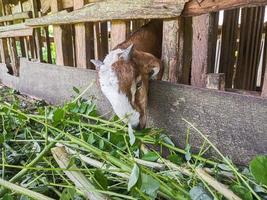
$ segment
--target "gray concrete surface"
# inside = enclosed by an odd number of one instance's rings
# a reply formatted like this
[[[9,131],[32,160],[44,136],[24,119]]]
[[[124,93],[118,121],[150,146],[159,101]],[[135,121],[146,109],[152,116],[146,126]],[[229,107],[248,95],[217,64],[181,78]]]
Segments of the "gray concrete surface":
[[[148,126],[152,126],[164,129],[174,140],[177,145],[184,147],[188,125],[181,119],[183,118],[191,122],[205,134],[217,147],[224,154],[230,157],[236,162],[240,164],[247,164],[255,155],[262,154],[267,154],[267,100],[262,98],[212,90],[198,88],[182,85],[176,85],[165,82],[153,81],[150,86],[149,103]],[[19,92],[40,98],[54,104],[60,104],[70,99],[73,94],[73,86],[83,89],[93,82],[94,84],[86,95],[88,97],[94,97],[100,114],[112,112],[110,104],[102,94],[95,81],[96,77],[95,71],[90,70],[59,66],[41,63],[34,63],[23,59],[21,62],[19,84]],[[196,132],[190,129],[190,142],[196,151],[203,141]],[[0,79],[6,80],[3,74],[3,70],[0,70]],[[215,156],[214,152],[210,151],[210,156]]]

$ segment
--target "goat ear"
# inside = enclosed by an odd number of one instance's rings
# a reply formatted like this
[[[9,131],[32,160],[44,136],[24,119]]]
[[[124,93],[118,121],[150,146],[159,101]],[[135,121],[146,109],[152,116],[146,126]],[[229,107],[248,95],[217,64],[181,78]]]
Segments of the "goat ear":
[[[133,51],[133,44],[131,44],[128,48],[124,50],[122,54],[121,54],[119,58],[121,58],[126,61],[129,61],[131,59]]]
[[[98,70],[99,70],[102,64],[103,66],[104,63],[102,61],[98,60],[91,59],[90,61],[95,65],[97,71]]]

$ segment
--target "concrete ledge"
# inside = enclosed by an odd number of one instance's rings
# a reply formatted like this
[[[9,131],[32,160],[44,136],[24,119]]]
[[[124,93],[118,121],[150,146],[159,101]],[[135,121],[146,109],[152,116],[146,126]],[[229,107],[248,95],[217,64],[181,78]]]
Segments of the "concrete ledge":
[[[267,100],[259,97],[243,95],[220,91],[196,88],[190,86],[170,84],[166,82],[152,81],[150,87],[148,125],[165,129],[172,137],[179,146],[184,147],[186,135],[188,128],[187,124],[181,119],[184,118],[193,123],[204,133],[208,136],[211,141],[222,151],[224,155],[231,157],[234,161],[240,164],[247,164],[255,155],[262,154],[267,154]],[[92,82],[95,83],[86,95],[95,97],[98,109],[102,114],[107,113],[112,111],[110,104],[102,94],[95,81],[96,77],[95,71],[47,64],[30,62],[23,59],[21,62],[19,84],[19,90],[20,92],[41,98],[53,104],[60,104],[70,99],[73,94],[73,86],[84,89]],[[191,130],[190,142],[193,147],[200,147],[203,141],[195,132]],[[214,152],[210,151],[210,155],[213,156]]]

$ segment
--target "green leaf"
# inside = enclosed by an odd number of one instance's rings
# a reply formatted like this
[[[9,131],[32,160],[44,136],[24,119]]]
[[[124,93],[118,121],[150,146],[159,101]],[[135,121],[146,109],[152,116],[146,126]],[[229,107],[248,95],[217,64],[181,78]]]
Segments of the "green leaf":
[[[243,200],[253,200],[253,197],[251,193],[247,188],[240,185],[235,185],[231,187],[231,190]]]
[[[63,109],[59,108],[55,110],[53,114],[53,121],[57,122],[61,121],[64,117],[65,112],[64,111]]]
[[[136,138],[135,137],[134,132],[131,125],[129,123],[128,128],[128,132],[130,140],[130,142],[129,140],[131,147],[135,142]]]
[[[195,186],[197,187],[194,187],[190,190],[189,195],[190,193],[191,200],[213,200],[213,199],[207,191],[203,188],[199,186]]]
[[[267,156],[258,156],[250,162],[250,170],[252,174],[258,183],[262,184],[267,185]]]
[[[176,146],[175,145],[172,141],[166,134],[162,134],[161,136],[160,134],[160,139],[164,141],[166,143],[172,146]]]
[[[186,161],[190,161],[191,159],[191,154],[190,149],[191,151],[191,147],[188,143],[185,149],[186,152],[185,157]]]
[[[73,87],[73,91],[78,94],[80,94],[80,92],[78,88],[77,87]]]
[[[134,166],[132,170],[131,174],[129,178],[128,185],[128,190],[129,192],[132,188],[137,182],[139,178],[139,168],[137,164],[134,164]]]
[[[155,199],[157,196],[157,192],[160,186],[160,183],[151,176],[150,175],[142,174],[142,180],[141,191],[142,191],[148,195],[153,199]]]
[[[74,198],[75,193],[75,189],[71,188],[65,188],[62,193],[60,197],[60,200],[73,200]]]
[[[218,164],[217,166],[222,170],[226,171],[230,171],[231,173],[232,170],[228,165],[224,164]]]
[[[9,194],[5,194],[2,198],[2,200],[14,200],[14,198]]]
[[[92,134],[89,134],[87,141],[89,144],[92,144],[96,141],[94,137],[94,134],[90,133]]]
[[[0,144],[3,144],[5,141],[5,137],[2,132],[1,134],[0,132]]]
[[[94,178],[96,182],[96,185],[102,186],[101,187],[102,190],[107,190],[108,184],[107,178],[105,177],[101,170],[96,170],[94,173]]]
[[[183,161],[182,157],[176,154],[172,154],[168,156],[168,160],[169,160],[174,163],[179,165],[183,163]]]
[[[153,152],[149,151],[151,152],[146,153],[142,158],[144,160],[153,162],[159,159],[159,155],[157,153]]]

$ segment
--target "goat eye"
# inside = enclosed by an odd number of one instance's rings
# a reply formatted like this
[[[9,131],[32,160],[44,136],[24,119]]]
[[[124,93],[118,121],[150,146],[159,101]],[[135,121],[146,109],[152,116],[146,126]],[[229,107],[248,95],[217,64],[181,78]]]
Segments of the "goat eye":
[[[139,81],[136,85],[137,89],[140,89],[142,86],[142,81]]]

